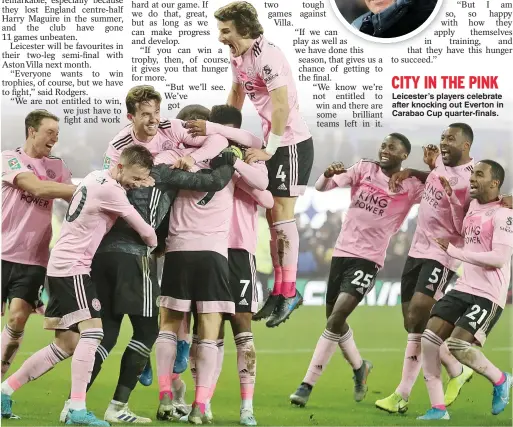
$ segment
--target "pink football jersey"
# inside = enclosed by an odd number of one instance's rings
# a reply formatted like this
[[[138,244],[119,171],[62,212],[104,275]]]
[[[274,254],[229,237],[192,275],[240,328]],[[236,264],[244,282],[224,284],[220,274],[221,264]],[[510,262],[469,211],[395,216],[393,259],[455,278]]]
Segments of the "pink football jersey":
[[[117,181],[111,177],[109,171],[94,171],[85,177],[75,192],[62,225],[61,234],[52,251],[48,265],[47,275],[54,277],[65,277],[83,274],[89,274],[92,260],[103,237],[111,228],[118,217],[125,218],[141,236],[150,236],[151,245],[156,246],[156,236],[152,227],[144,221],[127,199],[126,192]]]
[[[122,151],[129,146],[136,144],[146,147],[154,157],[161,152],[170,149],[180,149],[189,147],[193,147],[184,151],[183,155],[190,155],[197,162],[202,162],[213,158],[219,154],[222,150],[228,146],[227,140],[219,135],[213,135],[209,137],[192,137],[184,126],[184,121],[173,119],[171,120],[163,120],[159,123],[157,133],[150,141],[144,142],[137,140],[132,125],[125,126],[113,139],[110,143],[104,157],[103,169],[109,169],[118,163]]]
[[[311,138],[309,130],[299,111],[297,92],[291,68],[285,56],[281,50],[261,35],[244,54],[239,57],[231,57],[233,82],[241,84],[246,94],[254,105],[261,119],[264,138],[267,141],[271,128],[272,103],[269,92],[283,86],[287,87],[289,114],[284,134],[281,141],[282,146],[293,145]]]
[[[463,222],[464,250],[476,253],[492,251],[494,243],[513,247],[513,216],[511,210],[501,206],[501,201],[484,204],[480,204],[477,200],[472,200],[467,214]],[[482,267],[467,262],[463,262],[463,275],[456,283],[455,290],[486,298],[504,308],[511,276],[511,259],[510,259],[502,268]]]
[[[470,186],[469,181],[474,165],[473,160],[467,164],[455,167],[447,167],[443,164],[441,154],[436,159],[436,167],[429,175],[426,181],[425,188],[419,208],[417,226],[409,254],[412,258],[425,258],[437,261],[450,270],[455,271],[460,263],[451,257],[436,244],[434,238],[445,238],[456,247],[461,247],[463,243],[459,228],[454,223],[453,217],[454,213],[452,209],[464,210],[458,216],[463,217],[470,203]],[[449,182],[458,201],[460,206],[455,206],[451,209],[450,202],[439,180],[439,176],[444,176]]]
[[[389,177],[384,174],[380,166],[374,161],[362,160],[348,169],[345,173],[326,179],[322,174],[316,184],[316,188],[321,191],[325,191],[338,187],[351,187],[351,203],[344,220],[341,232],[337,240],[333,254],[334,257],[351,257],[362,258],[372,261],[382,267],[384,263],[387,248],[391,237],[397,232],[413,205],[419,203],[424,187],[422,183],[413,177],[403,181],[395,194],[389,190]]]
[[[20,147],[15,150],[7,150],[2,152],[3,167],[2,168],[2,259],[8,261],[22,264],[47,266],[49,255],[49,247],[52,236],[52,228],[51,224],[53,201],[40,198],[22,190],[15,185],[15,179],[18,174],[26,172],[32,172],[41,180],[45,180],[68,184],[71,184],[71,173],[62,160],[56,157],[50,156],[39,159],[30,157]]]

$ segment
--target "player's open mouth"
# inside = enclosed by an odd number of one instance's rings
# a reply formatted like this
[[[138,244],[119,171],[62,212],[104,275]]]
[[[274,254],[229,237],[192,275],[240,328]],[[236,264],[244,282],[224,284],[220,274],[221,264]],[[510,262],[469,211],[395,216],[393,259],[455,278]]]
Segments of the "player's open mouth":
[[[50,150],[53,148],[53,144],[48,144],[44,145]]]
[[[147,128],[148,129],[151,131],[155,131],[157,129],[157,125],[148,125]]]
[[[381,156],[381,161],[385,161],[385,162],[389,160],[389,157],[387,156]]]
[[[448,159],[450,157],[450,153],[449,150],[445,149],[441,149],[442,158],[444,159]]]
[[[235,46],[233,44],[229,43],[226,45],[228,45],[232,54],[235,54],[236,52]]]

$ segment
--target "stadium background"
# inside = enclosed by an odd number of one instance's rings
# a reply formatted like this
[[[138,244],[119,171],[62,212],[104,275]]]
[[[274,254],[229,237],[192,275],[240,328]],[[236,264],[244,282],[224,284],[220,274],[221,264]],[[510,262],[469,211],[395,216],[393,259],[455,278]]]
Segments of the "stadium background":
[[[316,192],[312,185],[331,161],[340,160],[348,167],[362,158],[377,158],[377,151],[381,141],[389,132],[396,131],[406,134],[412,144],[412,152],[403,166],[425,169],[422,159],[422,146],[429,144],[438,144],[439,137],[446,123],[440,122],[433,126],[421,126],[403,125],[395,129],[366,129],[324,130],[320,132],[310,123],[315,145],[315,160],[306,195],[298,199],[296,214],[300,237],[300,251],[298,269],[298,286],[305,298],[305,305],[322,305],[328,276],[332,250],[338,236],[345,213],[349,205],[350,189],[339,189],[325,193]],[[417,207],[413,207],[399,232],[392,238],[388,249],[384,268],[379,273],[375,288],[366,298],[362,304],[377,305],[396,305],[399,301],[399,283],[402,270],[416,226]],[[103,155],[109,139],[106,135],[113,135],[119,130],[119,126],[103,126],[101,131],[95,127],[84,128],[85,133],[75,134],[74,144],[67,144],[62,137],[55,151],[57,155],[62,156],[72,171],[77,181],[92,170],[101,169]],[[508,132],[492,128],[474,128],[475,138],[471,153],[475,160],[489,158],[499,161],[506,169],[506,181],[503,187],[503,193],[510,193],[512,186],[510,171],[512,151],[510,145],[504,142],[510,140]],[[262,210],[259,219],[257,258],[258,279],[260,284],[272,286],[272,265],[269,250],[269,231]],[[55,202],[53,224],[55,242],[66,208],[65,202]],[[256,116],[247,116],[243,124],[244,128],[261,135],[260,124]],[[265,286],[260,287],[260,298],[265,290]],[[508,298],[511,303],[511,284]]]

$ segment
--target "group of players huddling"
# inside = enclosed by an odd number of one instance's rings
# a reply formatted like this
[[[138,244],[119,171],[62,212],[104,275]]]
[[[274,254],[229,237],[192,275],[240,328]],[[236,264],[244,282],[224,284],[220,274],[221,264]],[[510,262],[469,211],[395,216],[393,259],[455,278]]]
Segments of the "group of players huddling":
[[[2,270],[2,302],[9,302],[9,316],[1,337],[2,367],[1,405],[3,418],[19,418],[12,413],[12,394],[23,385],[45,374],[61,361],[71,357],[71,391],[59,418],[65,424],[106,426],[110,423],[147,423],[152,421],[131,412],[127,402],[138,381],[149,386],[153,373],[149,358],[154,343],[160,402],[156,414],[158,420],[182,419],[198,425],[214,420],[210,404],[224,359],[224,320],[230,321],[236,346],[241,397],[240,424],[254,426],[253,399],[256,371],[256,354],[250,322],[266,318],[268,328],[282,324],[303,301],[295,287],[299,241],[294,215],[295,199],[305,191],[313,162],[313,140],[299,112],[297,94],[290,67],[281,50],[265,39],[255,8],[246,2],[234,2],[216,11],[220,42],[230,47],[233,81],[227,104],[211,107],[188,105],[172,120],[160,120],[161,95],[150,86],[134,86],[125,97],[129,124],[109,142],[102,170],[90,173],[75,187],[64,161],[50,155],[59,133],[58,117],[44,110],[33,110],[25,119],[26,141],[23,148],[3,151]],[[319,340],[305,378],[289,400],[304,407],[315,384],[338,345],[354,371],[354,400],[363,401],[372,364],[361,357],[346,319],[372,287],[384,260],[388,243],[414,204],[420,203],[417,229],[402,277],[402,306],[408,338],[401,383],[393,394],[375,405],[389,412],[406,412],[410,392],[422,366],[432,406],[421,419],[449,419],[447,409],[476,370],[493,383],[492,414],[502,413],[509,400],[512,376],[496,368],[474,344],[482,345],[504,308],[510,278],[513,226],[509,199],[499,196],[505,173],[501,165],[488,159],[475,164],[469,153],[473,138],[472,128],[457,122],[443,131],[440,147],[428,146],[423,157],[430,169],[429,173],[401,168],[412,147],[405,135],[390,133],[379,146],[378,161],[362,160],[347,170],[341,162],[330,165],[316,183],[316,189],[323,192],[338,187],[351,187],[351,204],[334,251],[328,284],[326,328]],[[118,384],[102,421],[86,408],[86,393],[115,345],[124,315],[128,315],[134,332],[122,356]],[[40,289],[45,280],[49,297],[43,326],[56,332],[54,341],[27,359],[18,371],[4,379],[20,346],[28,316],[40,308]],[[267,209],[275,281],[273,290],[258,313],[255,265],[257,206]],[[241,129],[241,108],[247,94],[262,119],[264,141]],[[58,241],[50,253],[52,200],[60,198],[70,202]],[[180,376],[189,362],[195,385],[195,398],[191,408],[184,401],[186,387]],[[464,273],[453,290],[443,295],[459,261],[464,261]],[[444,398],[441,380],[441,363],[451,376]],[[156,264],[157,256],[164,256],[164,269],[159,287]],[[191,313],[194,319],[193,336],[189,336]]]

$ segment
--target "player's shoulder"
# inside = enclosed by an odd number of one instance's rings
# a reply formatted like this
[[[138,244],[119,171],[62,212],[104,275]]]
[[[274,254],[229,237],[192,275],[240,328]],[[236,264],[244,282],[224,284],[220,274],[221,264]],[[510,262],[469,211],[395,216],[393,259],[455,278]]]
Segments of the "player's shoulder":
[[[377,172],[380,168],[379,162],[375,161],[376,160],[366,158],[362,158],[362,159],[353,165],[354,166],[358,169],[363,170],[370,172]]]
[[[2,157],[5,158],[21,158],[21,148],[17,147],[19,148],[13,149],[2,150]]]
[[[185,123],[181,120],[177,119],[162,119],[159,123],[158,128],[162,130],[172,128],[170,127],[176,126],[185,127]]]
[[[255,61],[259,61],[263,58],[275,57],[282,56],[284,57],[282,50],[276,45],[265,38],[262,36],[256,39],[251,48],[251,54]]]
[[[508,226],[512,226],[513,224],[513,210],[504,206],[500,205],[496,205],[494,210],[493,208],[493,216],[496,221],[500,221],[504,222],[505,221]]]
[[[121,151],[128,146],[133,143],[132,129],[132,125],[128,124],[109,142],[109,146],[113,148],[118,151]]]

